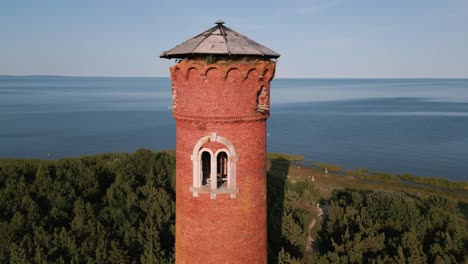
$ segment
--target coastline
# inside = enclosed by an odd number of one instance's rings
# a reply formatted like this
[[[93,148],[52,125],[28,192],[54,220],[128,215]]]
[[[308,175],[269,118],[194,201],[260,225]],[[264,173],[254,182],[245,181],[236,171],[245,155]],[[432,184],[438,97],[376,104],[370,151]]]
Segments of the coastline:
[[[457,201],[458,207],[464,218],[468,220],[468,181],[453,181],[446,179],[414,176],[406,174],[399,175],[379,172],[370,172],[366,175],[351,175],[357,171],[367,169],[359,169],[355,171],[345,170],[338,166],[330,164],[318,163],[304,160],[302,156],[295,154],[273,153],[268,153],[268,166],[267,170],[270,170],[272,162],[284,164],[283,165],[288,168],[283,170],[285,175],[280,175],[292,183],[313,181],[322,198],[327,199],[332,195],[334,190],[342,189],[365,190],[382,190],[394,192],[402,192],[420,197],[426,197],[434,195],[440,195],[448,197]],[[324,164],[335,168],[329,169],[327,174],[323,168]],[[432,181],[439,184],[421,183],[421,181],[429,182]]]

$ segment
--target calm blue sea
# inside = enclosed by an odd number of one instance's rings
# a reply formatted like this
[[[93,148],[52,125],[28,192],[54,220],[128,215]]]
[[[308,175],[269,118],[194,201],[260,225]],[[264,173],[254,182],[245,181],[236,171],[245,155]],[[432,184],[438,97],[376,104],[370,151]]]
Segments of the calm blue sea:
[[[350,169],[362,167],[377,171],[414,174],[424,176],[444,177],[456,180],[468,180],[468,79],[275,79],[272,83],[272,115],[268,122],[268,151],[275,152],[300,153],[310,160],[335,164]],[[0,77],[0,157],[54,159],[72,156],[88,155],[106,152],[131,152],[142,147],[155,150],[175,148],[175,122],[168,107],[170,103],[170,81],[166,78],[99,78],[77,77],[43,77]]]

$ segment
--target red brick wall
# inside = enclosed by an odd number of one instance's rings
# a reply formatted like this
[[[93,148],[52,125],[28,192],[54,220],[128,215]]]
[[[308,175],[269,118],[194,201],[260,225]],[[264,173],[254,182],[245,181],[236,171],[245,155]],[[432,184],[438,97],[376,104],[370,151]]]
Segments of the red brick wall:
[[[231,61],[222,61],[212,64],[207,64],[202,60],[183,60],[171,68],[171,77],[173,84],[173,90],[175,90],[175,106],[174,113],[175,117],[188,118],[199,120],[207,120],[260,119],[268,117],[255,111],[257,104],[257,92],[263,87],[269,93],[270,82],[274,75],[275,63],[270,61],[244,61],[236,63]]]
[[[175,91],[176,145],[177,158],[176,199],[176,262],[180,264],[185,263],[267,263],[266,224],[266,122],[268,115],[256,111],[256,96],[262,86],[269,91],[269,83],[273,77],[275,64],[269,61],[223,61],[208,65],[202,60],[184,60],[171,68],[171,77]],[[237,170],[237,187],[239,191],[236,198],[230,198],[230,194],[217,194],[215,199],[210,199],[210,194],[201,193],[195,198],[189,188],[193,185],[191,156],[195,145],[200,138],[209,136],[212,131],[231,141],[238,155]],[[212,146],[214,151],[221,146],[217,143],[208,143],[204,146]]]

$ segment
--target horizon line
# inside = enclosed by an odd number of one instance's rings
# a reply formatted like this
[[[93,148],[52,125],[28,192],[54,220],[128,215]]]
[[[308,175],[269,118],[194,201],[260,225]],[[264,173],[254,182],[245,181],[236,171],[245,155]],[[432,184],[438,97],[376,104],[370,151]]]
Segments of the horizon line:
[[[41,77],[46,78],[44,77],[65,78],[170,78],[170,76],[108,76],[102,75],[104,76],[82,75],[64,75],[34,74],[30,75],[26,74],[24,75],[16,75],[6,74],[4,75],[0,74],[0,77]],[[468,76],[464,77],[276,77],[273,79],[468,79]]]

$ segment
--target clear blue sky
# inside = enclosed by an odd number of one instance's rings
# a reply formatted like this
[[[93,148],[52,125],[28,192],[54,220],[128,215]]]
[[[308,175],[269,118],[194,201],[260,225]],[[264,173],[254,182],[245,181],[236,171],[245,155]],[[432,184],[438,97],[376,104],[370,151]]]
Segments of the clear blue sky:
[[[127,0],[27,0],[9,1],[5,0],[0,3],[0,75],[62,75],[85,76],[169,76],[168,68],[174,62],[158,58],[160,53],[213,26],[216,19],[223,19],[227,26],[282,54],[278,64],[276,77],[468,77],[468,0],[393,0],[389,1],[363,0],[274,0],[270,1],[250,0],[223,1]]]

